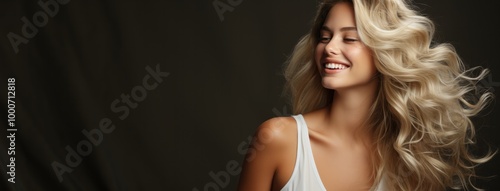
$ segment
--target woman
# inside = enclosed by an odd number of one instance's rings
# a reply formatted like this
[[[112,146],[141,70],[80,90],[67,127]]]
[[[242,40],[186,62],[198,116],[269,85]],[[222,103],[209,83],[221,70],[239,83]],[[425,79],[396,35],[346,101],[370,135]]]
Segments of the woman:
[[[486,92],[473,96],[474,82],[481,79],[488,71],[480,69],[479,77],[470,77],[471,70],[465,71],[462,63],[452,46],[448,44],[432,44],[434,25],[429,19],[420,15],[404,0],[332,0],[321,3],[311,32],[302,38],[296,46],[285,71],[287,86],[291,93],[295,116],[271,118],[260,126],[244,163],[239,185],[239,191],[281,190],[286,191],[355,190],[426,190],[445,190],[449,188],[471,188],[469,178],[474,175],[473,167],[490,159],[492,155],[476,158],[467,150],[474,137],[474,127],[469,118],[482,110],[490,99],[492,94]]]

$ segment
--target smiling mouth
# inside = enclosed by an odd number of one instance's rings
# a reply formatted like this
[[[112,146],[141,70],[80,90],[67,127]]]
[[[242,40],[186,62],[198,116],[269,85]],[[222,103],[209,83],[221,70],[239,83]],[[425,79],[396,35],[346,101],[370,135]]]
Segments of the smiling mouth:
[[[342,64],[330,63],[325,63],[324,66],[326,69],[335,70],[343,70],[349,68],[350,66]]]

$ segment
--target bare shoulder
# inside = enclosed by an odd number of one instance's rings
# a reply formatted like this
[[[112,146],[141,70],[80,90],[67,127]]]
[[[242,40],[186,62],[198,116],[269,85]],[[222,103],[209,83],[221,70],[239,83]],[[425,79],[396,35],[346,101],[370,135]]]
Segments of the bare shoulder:
[[[258,143],[268,145],[274,147],[281,147],[289,145],[290,141],[296,141],[292,138],[297,136],[297,129],[296,131],[297,125],[295,119],[292,117],[275,117],[267,120],[262,123],[258,128],[256,132],[254,140]]]
[[[274,177],[278,174],[288,173],[287,176],[293,171],[293,163],[295,159],[293,156],[296,149],[297,136],[296,123],[293,117],[276,117],[267,120],[260,124],[255,133],[252,143],[248,149],[243,165],[238,188],[239,191],[269,190],[272,186],[276,187],[276,182],[272,182],[280,179],[280,176]],[[280,186],[284,185],[283,181],[279,181]],[[285,170],[283,166],[289,167]]]

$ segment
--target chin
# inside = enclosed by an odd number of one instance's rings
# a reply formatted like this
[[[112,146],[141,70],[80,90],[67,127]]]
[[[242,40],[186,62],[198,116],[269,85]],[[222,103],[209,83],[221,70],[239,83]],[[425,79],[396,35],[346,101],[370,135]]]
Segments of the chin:
[[[331,81],[333,80],[327,80],[323,79],[322,82],[322,86],[327,89],[333,90],[338,89],[343,87],[342,85],[337,82],[338,83]]]

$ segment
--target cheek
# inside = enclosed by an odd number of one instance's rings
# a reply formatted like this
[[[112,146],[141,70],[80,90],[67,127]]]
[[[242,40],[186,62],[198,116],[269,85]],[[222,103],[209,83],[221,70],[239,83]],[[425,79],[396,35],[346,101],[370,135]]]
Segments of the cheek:
[[[371,69],[375,68],[373,60],[372,55],[369,49],[360,47],[351,47],[345,52],[345,56],[354,64],[362,65],[363,67]]]
[[[347,58],[352,61],[355,62],[357,61],[355,60],[361,60],[361,59],[363,56],[363,52],[359,47],[355,46],[350,46],[352,47],[346,47],[344,52],[343,52],[346,57]]]

